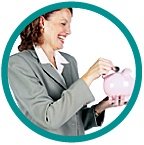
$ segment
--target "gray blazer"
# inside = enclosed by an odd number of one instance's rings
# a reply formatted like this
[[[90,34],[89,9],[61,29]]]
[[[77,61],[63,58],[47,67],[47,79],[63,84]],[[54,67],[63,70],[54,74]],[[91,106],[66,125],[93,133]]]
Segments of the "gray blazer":
[[[56,70],[49,64],[41,64],[34,50],[27,50],[10,56],[9,63],[8,71],[9,81],[11,88],[17,101],[18,105],[25,116],[31,121],[38,126],[48,131],[56,134],[70,136],[74,136],[83,135],[85,130],[102,124],[104,116],[104,112],[99,116],[97,117],[94,112],[94,106],[87,108],[87,104],[95,100],[89,88],[82,79],[79,79],[76,60],[71,56],[65,53],[61,53],[69,63],[64,65],[64,69],[62,75],[64,80],[60,76]]]

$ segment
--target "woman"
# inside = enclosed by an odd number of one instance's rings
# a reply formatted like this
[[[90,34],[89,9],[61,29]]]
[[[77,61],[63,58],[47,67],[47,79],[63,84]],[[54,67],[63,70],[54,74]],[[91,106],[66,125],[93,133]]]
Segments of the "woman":
[[[124,97],[122,96],[116,97],[121,100],[114,98],[110,100],[108,96],[98,104],[94,105],[90,108],[87,107],[87,104],[94,101],[94,97],[89,88],[92,82],[97,79],[103,74],[107,74],[110,70],[114,70],[115,68],[111,61],[106,59],[101,58],[96,61],[84,75],[80,79],[78,76],[77,63],[75,59],[68,54],[57,51],[63,48],[63,45],[66,37],[71,33],[70,26],[72,15],[72,8],[64,8],[47,13],[43,15],[36,19],[25,28],[20,34],[21,38],[21,43],[18,48],[20,52],[10,57],[9,62],[9,81],[15,97],[21,110],[27,118],[40,127],[48,131],[56,134],[70,136],[74,136],[83,135],[84,131],[92,127],[100,126],[103,121],[105,109],[115,106],[119,106],[124,105]]]

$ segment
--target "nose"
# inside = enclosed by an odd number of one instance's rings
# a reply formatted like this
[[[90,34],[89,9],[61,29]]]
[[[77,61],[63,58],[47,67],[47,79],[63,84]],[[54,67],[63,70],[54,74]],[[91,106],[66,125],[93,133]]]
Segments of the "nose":
[[[71,30],[70,26],[67,26],[66,29],[66,34],[69,35],[71,34]]]

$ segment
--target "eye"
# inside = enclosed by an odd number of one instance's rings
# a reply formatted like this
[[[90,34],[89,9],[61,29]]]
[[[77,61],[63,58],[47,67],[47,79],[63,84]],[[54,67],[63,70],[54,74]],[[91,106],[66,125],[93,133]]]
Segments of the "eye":
[[[67,24],[65,23],[61,23],[61,25],[65,26]]]

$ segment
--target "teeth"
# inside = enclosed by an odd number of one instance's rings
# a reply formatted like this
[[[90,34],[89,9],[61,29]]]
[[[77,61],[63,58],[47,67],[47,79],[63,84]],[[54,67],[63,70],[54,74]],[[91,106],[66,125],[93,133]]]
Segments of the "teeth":
[[[65,37],[63,36],[59,36],[57,37],[63,40],[65,40]]]

